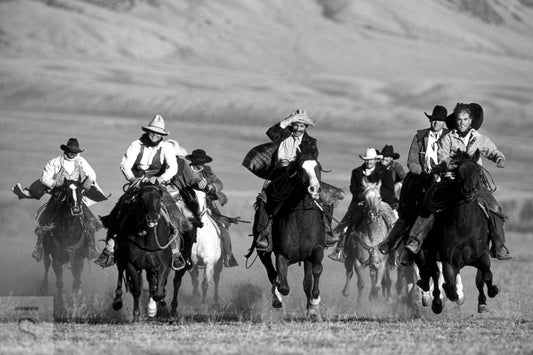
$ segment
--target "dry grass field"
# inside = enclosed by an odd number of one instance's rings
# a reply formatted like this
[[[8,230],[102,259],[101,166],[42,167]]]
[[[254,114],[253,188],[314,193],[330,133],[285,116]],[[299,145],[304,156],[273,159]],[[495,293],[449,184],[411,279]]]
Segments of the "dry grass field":
[[[266,141],[265,130],[299,106],[319,122],[309,133],[318,140],[321,164],[330,172],[322,176],[326,182],[348,190],[351,169],[362,163],[358,156],[369,146],[379,148],[392,143],[404,166],[412,135],[429,124],[424,114],[440,103],[451,110],[457,102],[479,102],[486,110],[482,133],[489,135],[507,157],[506,169],[497,169],[489,161],[485,165],[499,187],[495,194],[509,216],[507,232],[513,260],[493,263],[494,278],[502,287],[502,293],[489,301],[490,313],[478,315],[473,269],[467,268],[462,272],[467,300],[461,307],[447,302],[443,314],[434,316],[428,308],[415,312],[397,299],[368,303],[368,285],[361,305],[357,305],[355,283],[350,298],[340,295],[345,279],[343,265],[325,258],[321,287],[323,323],[305,321],[305,299],[302,287],[302,269],[295,264],[289,268],[291,292],[282,311],[270,309],[270,290],[265,271],[258,261],[246,269],[244,256],[250,244],[251,225],[242,223],[229,229],[240,266],[222,271],[220,304],[197,304],[187,275],[180,293],[179,317],[131,324],[132,312],[131,295],[125,294],[125,308],[115,313],[110,306],[117,277],[115,268],[101,269],[89,261],[84,265],[82,295],[70,295],[71,279],[67,269],[65,280],[66,310],[53,324],[0,323],[0,354],[58,353],[63,354],[227,353],[288,354],[328,353],[373,354],[533,354],[533,276],[533,185],[529,178],[533,161],[533,41],[533,6],[530,0],[497,1],[407,0],[398,3],[370,0],[300,0],[288,1],[235,0],[220,2],[181,0],[2,0],[0,6],[0,296],[35,296],[44,268],[30,257],[35,241],[33,217],[43,201],[17,200],[10,190],[17,181],[28,184],[38,177],[46,161],[60,154],[59,145],[76,136],[87,159],[96,170],[98,182],[111,198],[90,208],[98,215],[106,215],[120,196],[124,179],[118,168],[124,150],[156,113],[164,115],[170,135],[189,150],[203,148],[213,157],[212,168],[222,180],[229,199],[223,213],[251,221],[253,202],[263,182],[241,167],[242,157],[251,147]],[[352,196],[338,205],[334,217],[341,219]],[[54,276],[51,272],[50,295],[54,294]]]

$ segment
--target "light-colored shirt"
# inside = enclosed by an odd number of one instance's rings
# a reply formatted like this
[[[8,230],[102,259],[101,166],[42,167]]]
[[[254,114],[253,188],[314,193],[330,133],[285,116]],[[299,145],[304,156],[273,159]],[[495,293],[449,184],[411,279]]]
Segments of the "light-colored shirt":
[[[441,132],[436,132],[430,131],[428,135],[428,144],[426,148],[425,157],[425,169],[427,173],[431,172],[432,168],[437,164],[438,158],[438,143],[440,136]]]
[[[486,136],[481,134],[474,129],[471,129],[465,140],[459,136],[458,132],[455,129],[446,135],[439,141],[438,158],[438,163],[445,161],[447,164],[453,158],[458,149],[466,153],[471,156],[479,149],[481,155],[478,161],[478,165],[482,165],[481,156],[482,156],[496,163],[500,159],[505,159],[503,153],[499,151],[494,143]]]
[[[150,167],[157,152],[161,148],[160,161],[162,165],[167,167],[161,177],[165,183],[169,181],[178,171],[176,158],[175,158],[173,146],[169,143],[163,140],[157,145],[152,147],[144,146],[143,153],[138,166],[140,170],[146,170]],[[132,181],[135,177],[132,169],[141,150],[142,144],[139,138],[131,143],[121,161],[120,168],[127,180]]]
[[[43,184],[50,188],[52,188],[57,185],[61,185],[64,179],[71,180],[80,181],[80,178],[87,177],[94,181],[96,180],[96,174],[94,170],[84,158],[78,155],[72,159],[68,159],[64,154],[49,161],[46,165],[42,173],[40,180]]]
[[[291,162],[296,159],[297,151],[301,143],[302,136],[296,137],[291,135],[280,143],[278,150],[278,161],[287,162]]]

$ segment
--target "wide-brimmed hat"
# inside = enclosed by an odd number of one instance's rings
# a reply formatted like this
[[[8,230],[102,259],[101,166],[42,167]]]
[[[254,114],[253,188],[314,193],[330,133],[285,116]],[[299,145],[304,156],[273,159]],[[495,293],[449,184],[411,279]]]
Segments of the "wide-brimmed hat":
[[[447,117],[447,110],[444,106],[436,105],[433,110],[432,115],[428,115],[425,111],[424,114],[432,121],[434,120],[439,121],[445,121]]]
[[[66,152],[79,153],[83,152],[85,150],[80,149],[79,146],[78,140],[75,138],[69,138],[69,139],[66,145],[62,144],[60,145],[60,149],[61,149]]]
[[[391,157],[395,160],[400,158],[400,154],[395,152],[394,153],[394,149],[392,145],[385,145],[382,150],[377,152],[379,154],[383,156],[384,157]]]
[[[377,153],[376,149],[372,148],[367,148],[365,154],[363,155],[359,155],[360,158],[364,160],[379,159],[381,159],[383,156]]]
[[[169,132],[165,130],[165,123],[163,117],[160,115],[156,115],[150,122],[147,126],[142,126],[142,130],[146,132],[153,132],[165,136],[169,134]]]
[[[309,117],[306,111],[302,109],[297,109],[288,116],[287,118],[292,118],[292,123],[302,123],[308,126],[315,126],[316,123],[312,120]]]
[[[455,124],[456,116],[462,109],[467,108],[470,110],[472,122],[471,127],[478,131],[482,124],[484,119],[484,115],[482,107],[476,103],[467,103],[469,104],[461,103],[457,103],[452,114],[446,117],[446,125],[449,130],[455,129]]]
[[[186,159],[190,160],[193,165],[202,165],[211,162],[213,159],[209,156],[206,154],[205,150],[201,149],[196,149],[191,152],[193,153],[188,155],[187,154]]]
[[[168,139],[167,141],[170,145],[173,150],[175,155],[178,156],[183,157],[187,155],[188,155],[188,153],[186,149],[182,146],[179,143],[179,142],[173,139]]]

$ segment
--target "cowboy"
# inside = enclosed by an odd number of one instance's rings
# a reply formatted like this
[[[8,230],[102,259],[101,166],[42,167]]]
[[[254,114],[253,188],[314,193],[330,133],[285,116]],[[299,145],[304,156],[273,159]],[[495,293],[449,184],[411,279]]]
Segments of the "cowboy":
[[[223,184],[221,180],[216,176],[211,167],[205,164],[212,162],[214,160],[202,149],[195,149],[191,154],[184,157],[191,162],[190,165],[191,169],[202,177],[208,183],[202,190],[206,191],[207,196],[208,208],[213,213],[213,218],[216,222],[220,230],[224,259],[224,265],[227,267],[239,266],[232,252],[231,238],[228,230],[229,224],[225,223],[228,220],[220,213],[220,207],[227,203],[228,199],[226,195],[222,192]]]
[[[406,174],[401,164],[397,161],[400,157],[399,153],[394,152],[394,149],[392,145],[385,145],[381,151],[376,152],[382,156],[380,163],[387,168],[386,169],[391,171],[393,179],[394,185],[395,199],[393,205],[391,206],[395,211],[398,207],[398,197],[400,193],[403,181],[406,175]]]
[[[94,170],[84,158],[78,155],[85,150],[80,149],[78,140],[75,138],[70,138],[66,145],[61,143],[60,148],[63,152],[63,154],[49,161],[45,166],[40,179],[36,180],[27,188],[22,188],[21,184],[17,183],[12,189],[19,199],[39,199],[47,192],[51,193],[54,188],[63,184],[64,180],[78,181],[82,183],[82,188],[85,192],[84,199],[82,205],[83,214],[88,223],[90,231],[88,239],[88,245],[89,249],[88,258],[91,259],[97,256],[94,237],[94,233],[100,229],[101,225],[87,206],[93,203],[108,199],[107,198],[96,183],[96,174]],[[42,258],[43,254],[43,239],[48,226],[53,226],[53,223],[57,208],[57,202],[53,199],[51,199],[41,214],[38,221],[39,226],[36,228],[35,232],[38,238],[32,257],[39,262]]]
[[[399,217],[385,241],[379,244],[378,249],[384,254],[388,254],[391,249],[395,249],[401,236],[410,229],[418,214],[409,213],[420,208],[421,204],[418,197],[423,196],[426,190],[430,187],[432,180],[431,170],[437,165],[437,153],[439,140],[447,134],[448,130],[444,127],[444,123],[447,117],[447,108],[436,104],[431,115],[424,113],[429,120],[430,127],[417,131],[412,140],[409,151],[407,162],[408,172],[404,180],[399,200],[398,213]],[[405,253],[401,256],[408,257]],[[407,262],[403,260],[404,265]]]
[[[376,148],[367,148],[365,154],[359,156],[363,161],[362,165],[352,170],[350,186],[350,191],[352,194],[352,200],[345,215],[333,232],[340,235],[340,239],[335,249],[329,256],[332,260],[344,262],[344,243],[349,229],[354,230],[360,225],[364,218],[364,202],[365,204],[363,178],[369,182],[374,183],[381,182],[380,192],[383,203],[385,221],[389,229],[393,224],[396,217],[391,207],[394,202],[394,186],[392,172],[381,164],[377,164],[377,161],[383,157],[377,154]]]
[[[317,160],[319,153],[316,139],[308,136],[307,129],[315,126],[315,122],[310,119],[306,111],[302,109],[298,109],[280,122],[269,128],[266,133],[272,141],[255,147],[244,158],[242,165],[259,177],[267,180],[257,200],[256,218],[254,218],[254,228],[255,247],[259,250],[266,250],[269,246],[267,233],[263,233],[263,226],[258,227],[257,223],[258,217],[268,214],[268,218],[262,218],[271,221],[270,217],[278,212],[283,202],[274,204],[268,198],[269,191],[268,186],[273,177],[279,176],[296,165],[300,165],[307,160]],[[323,214],[323,221],[326,234],[325,243],[328,247],[339,240],[331,234],[331,222],[326,214]],[[270,221],[264,224],[269,225]]]
[[[465,152],[471,156],[478,150],[486,158],[496,163],[497,168],[505,168],[505,156],[488,137],[478,132],[483,122],[483,111],[480,105],[473,103],[468,104],[458,103],[454,109],[453,114],[446,118],[446,124],[451,132],[440,140],[438,146],[437,158],[439,164],[444,164],[448,166],[458,150]],[[488,212],[489,216],[489,238],[492,242],[491,251],[491,256],[501,260],[511,259],[511,255],[505,245],[505,239],[503,226],[505,217],[500,206],[486,186],[482,184],[478,194],[478,199]],[[406,251],[416,254],[419,250],[433,224],[434,214],[427,216],[419,216],[409,234],[409,240],[405,247]],[[481,156],[477,164],[482,165]]]
[[[162,116],[156,115],[146,126],[142,126],[143,135],[131,143],[121,161],[120,168],[126,179],[130,183],[130,187],[138,185],[140,181],[147,179],[151,182],[161,184],[163,192],[162,200],[170,215],[179,213],[172,197],[164,186],[177,172],[177,163],[172,145],[170,145],[162,138],[170,133],[165,128],[165,123]],[[126,192],[119,200],[108,216],[103,217],[104,225],[108,228],[105,247],[95,263],[103,267],[107,267],[114,264],[115,237],[118,232],[118,225],[128,192]],[[179,253],[179,249],[173,248],[173,255],[172,262],[184,266],[183,259]],[[173,233],[177,233],[177,228],[171,223]]]

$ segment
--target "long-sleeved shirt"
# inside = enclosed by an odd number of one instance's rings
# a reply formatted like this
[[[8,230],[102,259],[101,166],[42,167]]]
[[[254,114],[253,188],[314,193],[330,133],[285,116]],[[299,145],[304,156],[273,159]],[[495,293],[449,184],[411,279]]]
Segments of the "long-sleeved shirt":
[[[72,159],[68,159],[64,154],[49,161],[45,166],[41,176],[40,181],[49,188],[52,188],[63,183],[63,179],[82,181],[87,177],[94,181],[96,180],[96,174],[94,170],[84,158],[78,155]]]
[[[471,156],[479,149],[481,155],[478,161],[478,164],[482,165],[481,156],[485,157],[491,161],[496,162],[500,159],[506,159],[502,152],[498,150],[495,144],[486,136],[481,134],[474,129],[470,130],[467,143],[461,138],[456,130],[453,130],[439,141],[438,156],[438,163],[444,162],[448,163],[454,156],[456,151],[459,150],[465,152]]]
[[[142,138],[136,140],[131,143],[122,159],[120,166],[121,170],[128,181],[130,181],[138,177],[135,171],[140,171],[147,172],[154,166],[161,166],[162,173],[154,175],[152,176],[160,176],[164,182],[170,181],[171,178],[176,175],[178,168],[173,148],[170,144],[163,140],[155,146],[148,146],[144,144]]]

